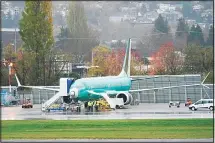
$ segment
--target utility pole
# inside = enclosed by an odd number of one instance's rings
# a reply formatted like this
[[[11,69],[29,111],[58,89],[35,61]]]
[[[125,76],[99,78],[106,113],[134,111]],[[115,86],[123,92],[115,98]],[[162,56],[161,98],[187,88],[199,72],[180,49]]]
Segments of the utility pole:
[[[13,65],[13,62],[12,64],[11,60],[8,66],[9,70],[9,88],[10,94],[12,90],[11,89],[11,76],[12,72],[11,69]]]
[[[15,54],[17,49],[16,46],[16,29],[17,25],[15,20],[15,38],[14,42],[15,52]],[[15,9],[15,17],[17,14],[17,9]]]

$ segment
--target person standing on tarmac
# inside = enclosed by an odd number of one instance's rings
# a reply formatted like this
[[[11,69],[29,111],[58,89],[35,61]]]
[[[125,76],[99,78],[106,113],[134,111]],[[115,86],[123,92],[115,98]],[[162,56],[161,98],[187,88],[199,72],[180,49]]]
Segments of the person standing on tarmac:
[[[98,111],[99,102],[97,101],[94,102],[95,111]]]
[[[92,102],[90,100],[88,103],[88,110],[90,113],[92,106]]]

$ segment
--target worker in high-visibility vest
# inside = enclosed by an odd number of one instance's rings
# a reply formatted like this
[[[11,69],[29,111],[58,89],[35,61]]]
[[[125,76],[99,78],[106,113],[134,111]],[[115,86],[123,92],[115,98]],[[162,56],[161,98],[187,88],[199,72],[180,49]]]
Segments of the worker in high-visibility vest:
[[[88,107],[90,113],[92,110],[92,105],[93,105],[92,101],[89,101],[88,103]]]
[[[95,111],[98,111],[99,103],[99,101],[95,101],[94,103]]]

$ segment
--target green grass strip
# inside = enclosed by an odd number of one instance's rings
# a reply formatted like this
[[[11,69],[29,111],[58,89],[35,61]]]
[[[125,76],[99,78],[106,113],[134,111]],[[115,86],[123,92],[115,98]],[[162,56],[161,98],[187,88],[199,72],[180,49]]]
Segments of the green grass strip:
[[[191,138],[195,139],[202,138],[213,138],[213,119],[150,119],[143,119],[141,120],[10,120],[6,120],[2,121],[2,138],[5,139],[88,139],[149,139],[184,139]]]

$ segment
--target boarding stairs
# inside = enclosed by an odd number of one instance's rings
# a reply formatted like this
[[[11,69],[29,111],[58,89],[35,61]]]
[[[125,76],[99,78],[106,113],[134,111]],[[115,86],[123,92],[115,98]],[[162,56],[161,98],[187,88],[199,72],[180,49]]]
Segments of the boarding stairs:
[[[60,92],[57,93],[51,98],[44,103],[42,103],[42,111],[44,111],[48,109],[52,104],[58,100],[61,96]]]

